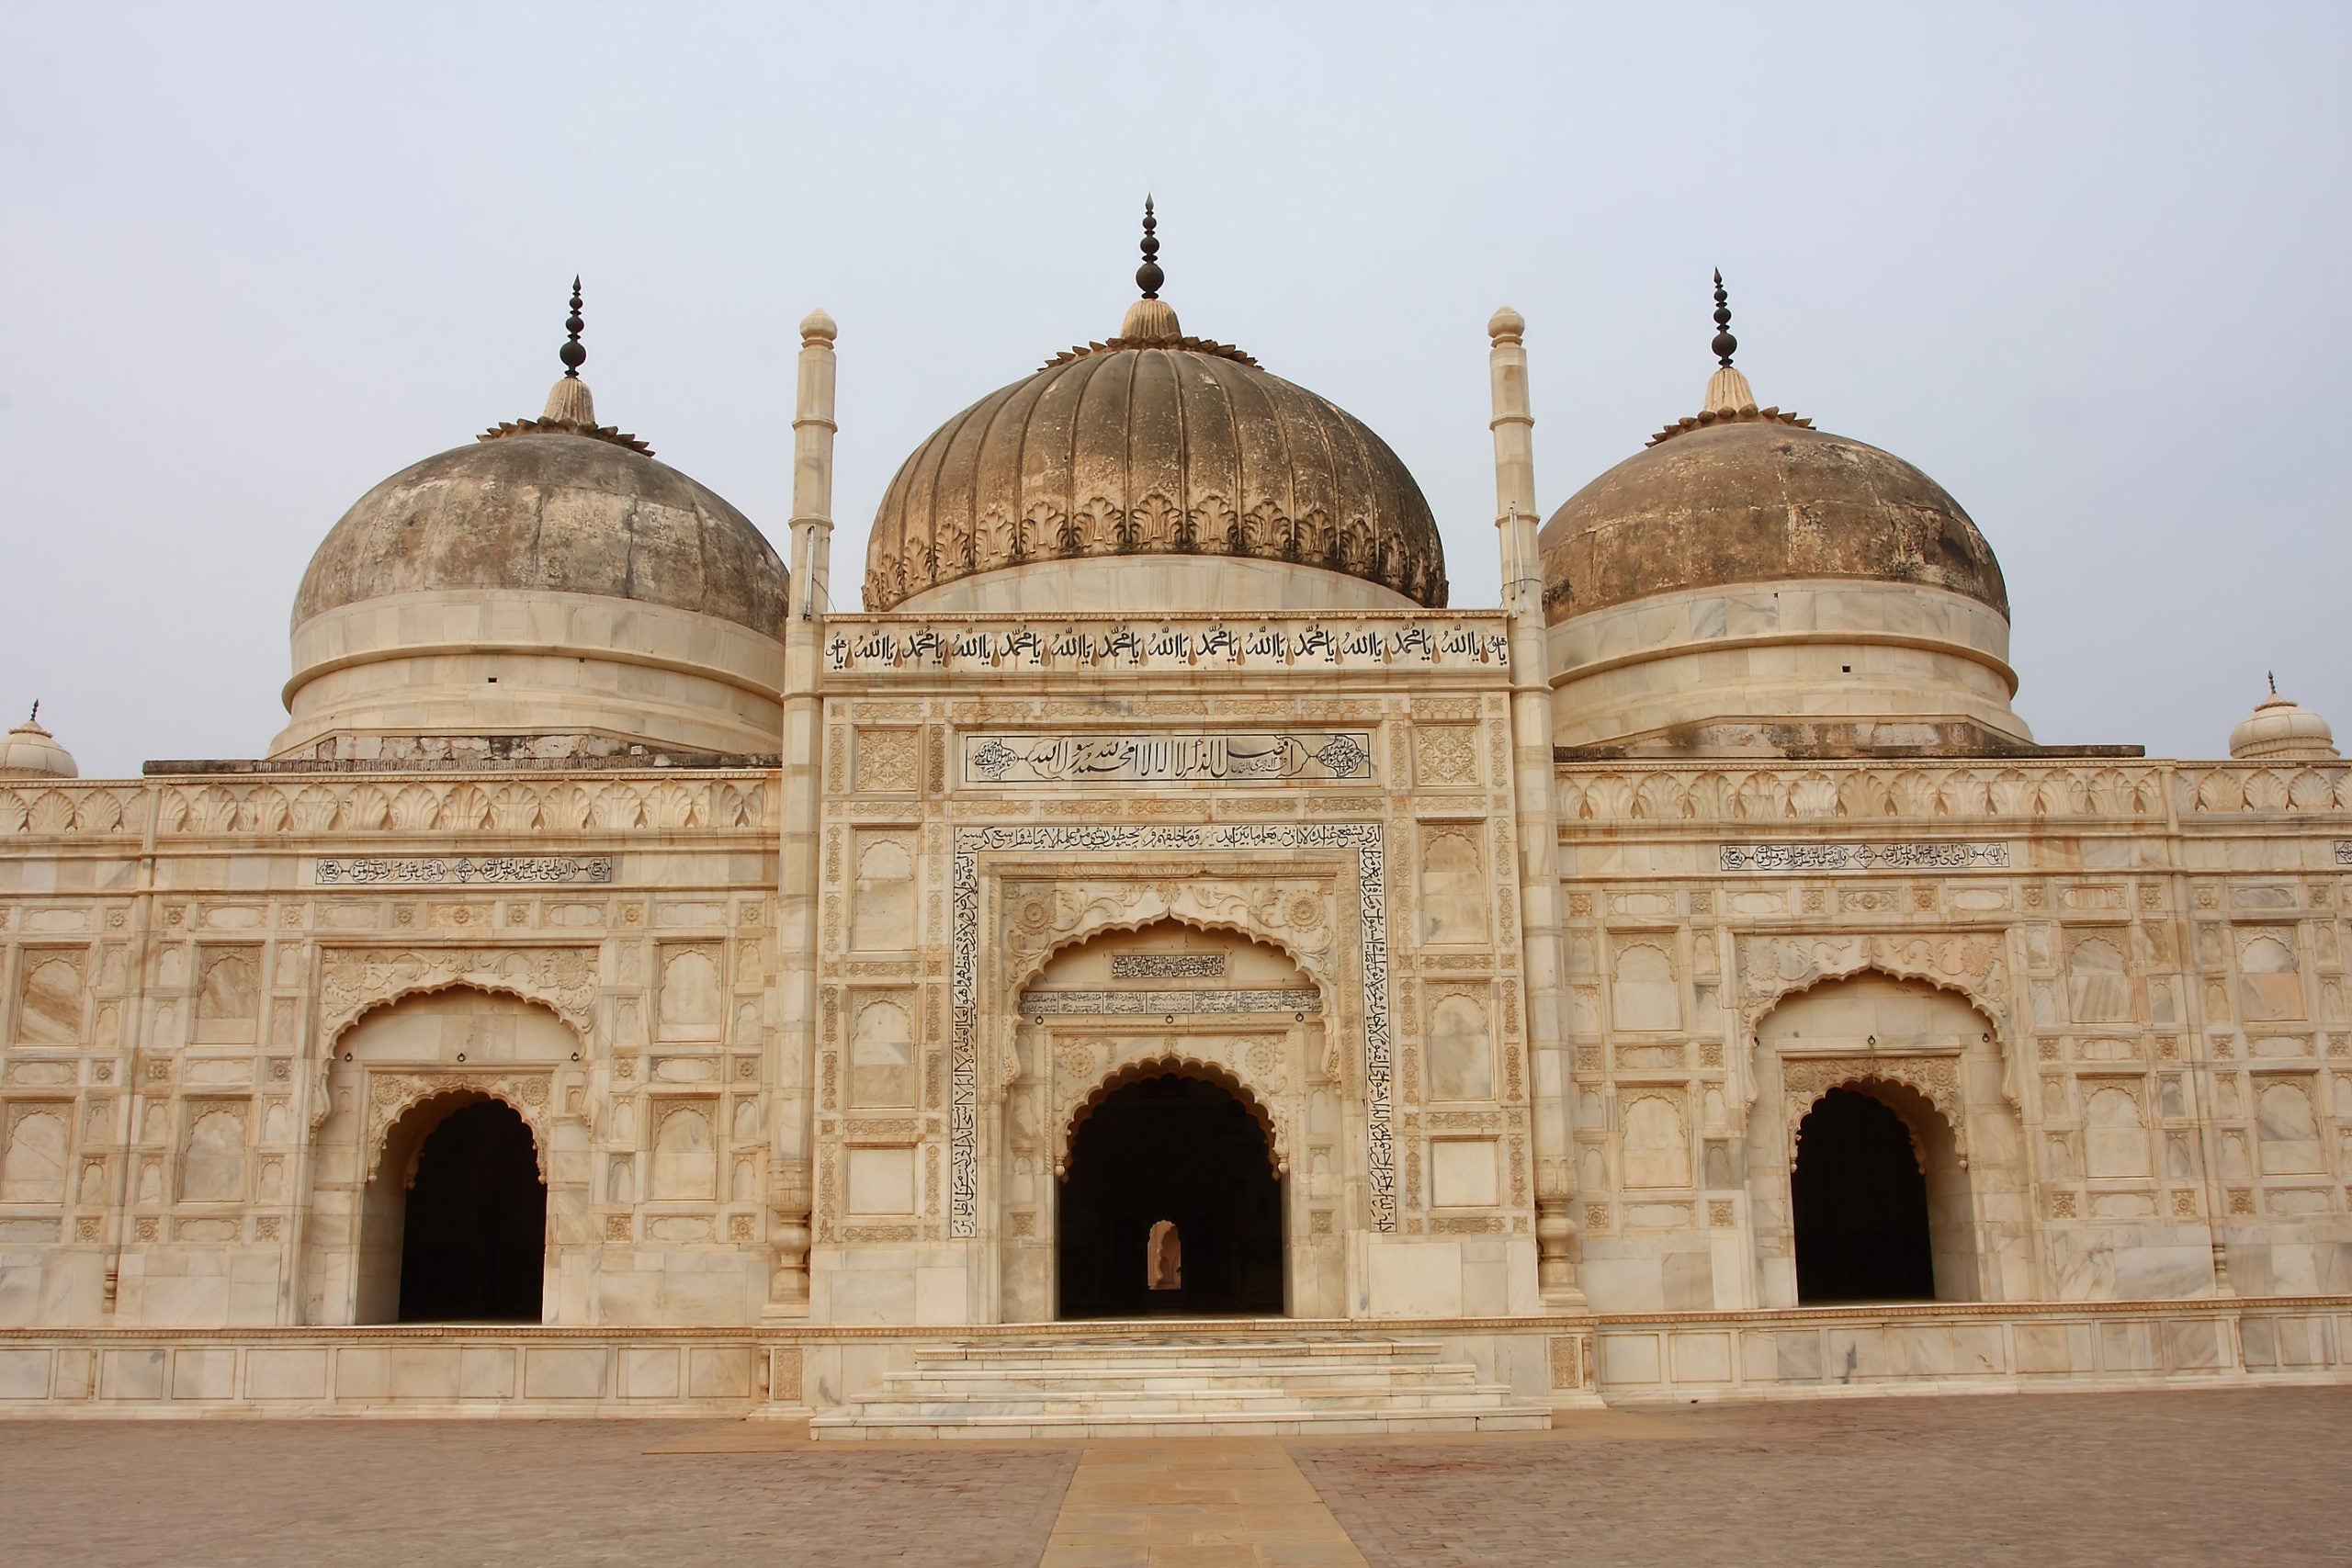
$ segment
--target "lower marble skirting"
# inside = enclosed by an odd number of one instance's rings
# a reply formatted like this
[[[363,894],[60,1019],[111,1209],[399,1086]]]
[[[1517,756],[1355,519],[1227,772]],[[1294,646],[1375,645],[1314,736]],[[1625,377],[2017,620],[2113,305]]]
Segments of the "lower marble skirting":
[[[917,1352],[960,1347],[1056,1346],[1063,1355],[1099,1341],[1108,1357],[1138,1341],[1210,1345],[1227,1356],[1253,1342],[1419,1340],[1531,1406],[2019,1390],[2352,1382],[2352,1295],[2088,1303],[1962,1303],[1480,1319],[1346,1321],[1284,1319],[1068,1323],[947,1327],[579,1328],[503,1325],[215,1329],[23,1327],[0,1329],[0,1416],[368,1416],[803,1417],[840,1411],[915,1365]]]

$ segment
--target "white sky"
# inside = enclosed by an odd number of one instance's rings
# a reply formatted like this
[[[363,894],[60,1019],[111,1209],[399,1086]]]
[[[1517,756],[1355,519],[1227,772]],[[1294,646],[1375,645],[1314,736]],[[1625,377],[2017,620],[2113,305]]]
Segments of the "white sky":
[[[311,548],[346,507],[385,474],[539,406],[555,374],[565,286],[582,273],[598,412],[730,499],[784,545],[796,321],[820,303],[841,322],[835,602],[854,609],[867,521],[898,462],[949,414],[1074,343],[1110,334],[1132,292],[1137,204],[1159,197],[1169,297],[1190,331],[1232,342],[1366,419],[1415,470],[1443,526],[1456,604],[1496,598],[1484,320],[1505,300],[1527,315],[1544,511],[1697,403],[1709,367],[1708,271],[1722,265],[1758,396],[1911,458],[1957,494],[1999,552],[2012,593],[2020,709],[2045,742],[2143,742],[2154,754],[2216,756],[2274,668],[2283,689],[2352,730],[2345,343],[2352,280],[2352,6],[1128,6],[53,5],[0,4],[0,724],[33,701],[88,775],[133,773],[144,758],[259,755],[282,723],[288,608]]]

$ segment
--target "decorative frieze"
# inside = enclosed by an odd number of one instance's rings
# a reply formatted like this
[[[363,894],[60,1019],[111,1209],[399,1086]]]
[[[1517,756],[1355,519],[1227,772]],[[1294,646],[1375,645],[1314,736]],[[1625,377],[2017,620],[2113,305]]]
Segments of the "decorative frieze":
[[[1369,782],[1373,777],[1370,731],[1239,731],[1216,734],[1149,733],[1117,735],[967,734],[963,739],[963,782],[978,785],[1077,784],[1188,782],[1238,784],[1302,782]]]
[[[615,878],[616,859],[611,856],[507,856],[320,858],[315,863],[314,881],[316,886],[610,884]]]

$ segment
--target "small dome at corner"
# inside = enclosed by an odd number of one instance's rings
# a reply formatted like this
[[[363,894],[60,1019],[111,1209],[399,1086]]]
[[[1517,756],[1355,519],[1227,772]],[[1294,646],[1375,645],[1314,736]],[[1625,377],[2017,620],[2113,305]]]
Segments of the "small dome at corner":
[[[79,777],[75,759],[30,716],[0,739],[0,778],[47,777],[71,779]]]
[[[837,338],[838,329],[832,318],[822,309],[812,310],[801,321],[799,330],[804,340],[820,339],[830,342]]]
[[[2250,716],[2233,728],[2230,739],[2230,755],[2236,760],[2325,760],[2338,757],[2330,725],[2323,716],[2274,692]]]
[[[1489,319],[1487,329],[1490,337],[1518,336],[1523,334],[1525,324],[1524,318],[1511,307],[1506,305],[1498,308]]]

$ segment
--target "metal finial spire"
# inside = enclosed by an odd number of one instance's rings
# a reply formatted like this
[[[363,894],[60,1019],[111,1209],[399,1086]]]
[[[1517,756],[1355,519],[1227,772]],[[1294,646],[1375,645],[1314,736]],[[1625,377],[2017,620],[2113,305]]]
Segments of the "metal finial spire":
[[[1713,272],[1714,322],[1717,330],[1710,349],[1716,355],[1722,367],[1730,368],[1738,342],[1728,329],[1732,315],[1727,305],[1727,295],[1720,269]]]
[[[560,357],[565,367],[564,378],[577,379],[580,367],[586,359],[586,352],[580,339],[584,323],[582,314],[582,303],[580,279],[576,275],[571,294],[569,313],[565,322],[568,338],[560,352]]]
[[[2278,689],[2274,671],[2267,671],[2270,694],[2275,697],[2278,694]]]
[[[1152,199],[1148,194],[1142,227],[1141,252],[1144,259],[1135,276],[1143,299],[1153,299],[1158,298],[1158,290],[1164,280],[1164,272],[1156,261],[1160,243],[1155,235],[1156,222]]]
[[[29,724],[37,724],[39,708],[40,705],[39,700],[35,700],[32,705],[28,722]]]

